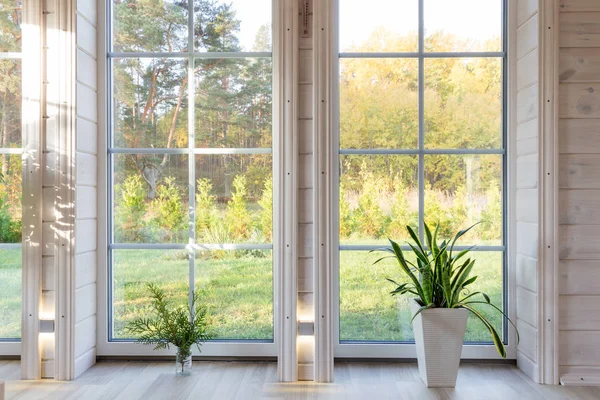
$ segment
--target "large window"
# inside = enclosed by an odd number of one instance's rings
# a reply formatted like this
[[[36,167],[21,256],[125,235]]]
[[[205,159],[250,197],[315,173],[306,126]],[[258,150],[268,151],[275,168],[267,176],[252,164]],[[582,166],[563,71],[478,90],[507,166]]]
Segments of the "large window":
[[[477,280],[474,289],[486,292],[496,304],[505,304],[506,237],[505,224],[506,51],[505,44],[505,5],[503,0],[410,0],[394,1],[372,0],[367,7],[359,0],[340,0],[339,46],[339,227],[340,241],[339,264],[339,342],[409,342],[413,340],[408,298],[390,296],[391,285],[384,278],[400,276],[395,262],[372,264],[379,256],[368,251],[386,245],[388,237],[406,245],[408,238],[405,226],[411,225],[423,236],[423,223],[443,226],[442,234],[446,237],[477,222],[482,222],[459,243],[463,246],[477,245],[475,252]],[[479,321],[470,318],[465,341],[478,343],[491,341],[486,329]],[[495,313],[490,313],[489,319],[500,330],[504,321]]]
[[[271,0],[244,1],[196,0],[192,2],[172,0],[159,1],[113,0],[110,12],[109,87],[109,216],[109,340],[131,340],[125,327],[133,318],[147,314],[150,304],[146,284],[152,282],[161,286],[173,301],[185,304],[195,288],[208,309],[216,339],[273,341],[272,216],[272,111]]]
[[[22,170],[21,155],[22,151],[21,128],[21,95],[22,91],[21,80],[21,0],[0,0],[0,341],[11,341],[19,340],[21,336],[21,237],[21,182]]]

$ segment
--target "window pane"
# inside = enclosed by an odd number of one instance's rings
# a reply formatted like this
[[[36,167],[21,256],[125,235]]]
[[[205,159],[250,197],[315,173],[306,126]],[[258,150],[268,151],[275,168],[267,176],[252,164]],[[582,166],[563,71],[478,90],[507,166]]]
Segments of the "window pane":
[[[3,0],[0,4],[0,52],[21,52],[21,27],[20,27],[22,16],[22,0]]]
[[[21,243],[22,224],[21,222],[22,216],[22,205],[21,201],[22,197],[22,163],[20,155],[0,155],[0,171],[2,175],[0,182],[0,243]]]
[[[503,310],[503,253],[499,252],[475,252],[468,255],[476,261],[470,276],[478,276],[477,280],[470,286],[470,293],[479,291],[485,293],[490,297],[491,303]],[[480,320],[470,314],[465,335],[465,342],[492,342],[491,335]],[[502,337],[503,316],[490,306],[484,305],[475,305],[475,308],[481,312],[492,324],[500,336]],[[473,299],[480,301],[485,301],[482,296],[476,295]]]
[[[113,255],[112,278],[113,338],[119,339],[132,338],[132,334],[128,333],[125,328],[135,318],[151,316],[151,300],[147,287],[147,283],[154,283],[164,290],[167,297],[176,306],[188,304],[188,290],[189,264],[187,250],[114,250]]]
[[[502,245],[503,224],[502,165],[502,155],[425,155],[425,221],[432,226],[438,223],[445,228],[441,233],[445,237],[453,236],[457,232],[478,222],[482,222],[461,239],[463,245]]]
[[[194,5],[195,18],[194,37],[196,49],[200,51],[215,52],[265,51],[271,51],[271,18],[272,14],[271,7],[271,0],[219,0],[215,1],[195,0]]]
[[[20,249],[0,249],[0,338],[13,339],[21,338],[21,294],[22,250]]]
[[[228,58],[226,59],[196,59],[196,96],[195,100],[196,114],[196,147],[205,148],[215,147],[246,148],[263,147],[270,148],[272,140],[272,58]]]
[[[382,0],[371,0],[367,5],[364,1],[356,0],[340,0],[340,52],[416,52],[418,48],[418,0],[398,0],[394,1]]]
[[[154,1],[132,0],[113,0],[112,5],[113,22],[112,26],[113,36],[113,51],[118,52],[176,52],[186,50],[188,43],[188,7],[187,0],[168,0]]]
[[[188,141],[187,118],[188,103],[187,92],[187,62],[176,59],[134,59],[114,59],[113,64],[113,110],[114,130],[113,137],[115,147],[142,148],[165,148],[186,147]]]
[[[385,279],[393,279],[400,283],[408,282],[406,276],[400,273],[400,268],[395,260],[389,259],[373,265],[375,261],[388,253],[371,253],[364,251],[340,251],[340,341],[411,341],[415,339],[410,323],[412,316],[409,305],[410,295],[392,296],[388,293],[396,287]],[[471,252],[470,258],[477,260],[471,276],[478,276],[470,291],[482,291],[489,295],[492,303],[502,308],[502,253],[490,252]],[[491,337],[486,327],[476,318],[469,316],[465,338],[466,342],[480,341],[491,342]],[[492,323],[500,335],[502,331],[502,316],[490,307],[483,305],[478,308]],[[407,251],[406,258],[413,262],[415,257]]]
[[[114,207],[113,211],[114,235],[115,243],[187,243],[189,218],[188,209],[188,157],[183,155],[125,154],[115,154],[114,159]]]
[[[6,148],[21,147],[21,105],[22,101],[21,96],[21,60],[13,60],[5,59],[0,61],[0,127],[0,147]]]
[[[447,52],[454,51],[458,52],[479,51],[502,51],[502,0],[424,0],[425,40],[425,50],[432,52]]]
[[[388,244],[388,238],[400,241],[408,238],[405,225],[418,226],[418,158],[414,156],[365,156],[349,155],[340,157],[340,244],[345,245],[361,245]]]
[[[414,59],[340,59],[340,147],[347,149],[400,149],[416,148],[418,144],[418,61]]]
[[[201,251],[197,252],[195,268],[196,286],[205,300],[216,339],[252,339],[273,340],[273,301],[272,252],[260,250],[242,250],[238,251]]]
[[[502,84],[502,58],[478,58],[474,59],[458,58],[425,59],[425,143],[427,148],[443,148],[447,149],[464,148],[502,148],[503,107]]]
[[[217,244],[224,243],[272,243],[272,214],[273,200],[271,154],[260,154],[258,155],[201,155],[196,157],[196,242]]]

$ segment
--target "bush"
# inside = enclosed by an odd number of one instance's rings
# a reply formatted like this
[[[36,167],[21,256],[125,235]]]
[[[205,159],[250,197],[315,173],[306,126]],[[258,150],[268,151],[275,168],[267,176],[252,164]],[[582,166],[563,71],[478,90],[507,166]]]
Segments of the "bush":
[[[207,239],[211,236],[211,230],[216,229],[219,222],[218,212],[216,202],[216,197],[210,193],[213,187],[209,179],[204,178],[197,181],[196,206],[196,214],[195,218],[196,234],[197,240],[200,241]]]
[[[21,232],[22,228],[21,221],[12,219],[11,214],[9,210],[9,206],[5,199],[0,198],[0,243],[19,243],[21,240]]]
[[[154,221],[155,225],[165,230],[164,235],[172,239],[179,240],[183,240],[182,234],[185,230],[185,217],[187,213],[183,206],[180,192],[175,183],[175,177],[169,177],[165,179],[163,184],[157,187],[157,194],[155,198],[151,203],[155,213]]]
[[[231,236],[235,240],[244,240],[250,238],[252,231],[252,221],[251,216],[247,208],[247,201],[246,178],[242,175],[237,175],[233,181],[234,194],[233,192],[231,199],[228,203],[225,218],[226,227]]]
[[[356,219],[357,227],[361,235],[371,238],[380,238],[386,230],[386,225],[388,221],[381,208],[378,201],[378,195],[380,191],[381,184],[380,180],[375,178],[371,172],[365,172],[363,168],[361,172],[363,184],[362,185],[362,191],[358,201],[358,208],[356,211]]]
[[[345,185],[342,182],[340,185],[339,202],[340,216],[339,229],[341,238],[349,238],[354,228],[352,210],[350,209],[350,205],[347,199],[347,193]]]
[[[261,208],[259,219],[260,228],[263,235],[265,241],[270,242],[272,241],[273,217],[273,185],[272,178],[269,176],[264,183],[264,189],[261,198],[258,202]]]
[[[391,221],[387,228],[387,236],[395,240],[403,239],[407,238],[407,234],[406,225],[413,225],[413,216],[410,210],[410,206],[408,200],[408,195],[407,191],[403,189],[402,184],[400,180],[394,180],[394,193],[391,211]]]
[[[117,241],[138,241],[143,240],[144,218],[147,210],[146,201],[146,192],[144,183],[139,175],[131,175],[126,178],[122,184],[116,186],[116,196],[120,198],[115,211],[115,235]]]
[[[481,229],[479,230],[481,233],[481,239],[486,240],[499,240],[502,236],[502,204],[500,190],[495,188],[487,190],[487,204],[481,215]]]

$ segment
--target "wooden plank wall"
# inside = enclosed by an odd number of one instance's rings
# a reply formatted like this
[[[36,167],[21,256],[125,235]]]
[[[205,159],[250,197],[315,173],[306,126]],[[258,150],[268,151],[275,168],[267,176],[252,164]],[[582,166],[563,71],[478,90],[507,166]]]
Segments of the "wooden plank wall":
[[[539,0],[518,0],[517,6],[516,85],[516,170],[515,174],[516,186],[516,292],[517,324],[521,337],[527,339],[520,342],[517,349],[517,361],[520,368],[536,382],[538,379],[538,346],[537,305],[538,291],[537,284],[538,278],[539,198],[538,178],[539,174],[539,98],[540,94],[539,69]]]
[[[74,303],[72,320],[74,325],[74,373],[75,379],[96,362],[97,287],[97,121],[97,48],[97,17],[95,0],[77,0],[76,9],[76,70],[75,74],[76,84],[76,118],[75,157],[76,161],[75,182],[75,228]]]
[[[600,377],[600,0],[560,0],[559,101],[559,193],[560,281],[559,285],[560,337],[560,376],[570,375],[579,380],[591,376]]]
[[[313,250],[312,242],[314,233],[313,226],[313,164],[314,166],[312,137],[313,127],[313,37],[302,37],[302,18],[300,18],[299,29],[300,27],[298,82],[299,87],[298,134],[298,244],[297,278],[298,282],[298,309],[297,313],[298,319],[314,320],[314,290],[313,279],[314,273]],[[314,338],[299,337],[298,344],[298,380],[314,380]],[[312,24],[312,10],[309,10],[309,24]],[[308,32],[312,32],[312,26],[310,26]],[[312,1],[308,4],[312,7]]]

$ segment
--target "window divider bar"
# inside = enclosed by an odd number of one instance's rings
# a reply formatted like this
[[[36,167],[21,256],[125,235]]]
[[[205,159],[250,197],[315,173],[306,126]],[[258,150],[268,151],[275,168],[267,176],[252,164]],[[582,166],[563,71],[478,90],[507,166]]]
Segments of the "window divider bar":
[[[23,152],[23,148],[0,148],[0,154],[5,155],[21,155]]]
[[[1,53],[0,54],[0,59],[21,59],[22,57],[22,53],[18,52],[3,52]]]
[[[458,251],[470,249],[474,252],[503,252],[506,250],[506,246],[489,246],[485,245],[479,246],[463,246],[454,246],[453,250]],[[340,245],[339,248],[340,251],[370,251],[375,250],[386,249],[390,247],[382,243],[382,245]],[[410,246],[404,245],[400,245],[401,249],[404,251],[411,251]],[[424,246],[425,250],[429,250],[427,246]]]
[[[502,51],[500,52],[345,52],[339,54],[339,58],[501,58],[505,57],[506,53]]]
[[[192,313],[195,312],[193,301],[194,301],[195,285],[195,251],[193,247],[196,239],[195,220],[195,181],[196,177],[195,172],[195,157],[192,153],[188,158],[188,203],[189,225],[188,251],[189,273],[189,300],[189,306]],[[194,1],[188,1],[188,80],[188,88],[187,92],[188,100],[188,149],[191,154],[195,145],[195,60],[192,53],[194,49]]]
[[[114,250],[184,250],[188,249],[207,250],[273,250],[273,244],[258,244],[254,243],[242,244],[229,243],[221,244],[197,243],[192,244],[176,243],[171,244],[147,243],[122,243],[116,244],[109,244],[109,249]]]
[[[210,59],[239,58],[272,58],[272,52],[197,52],[193,53],[187,52],[110,52],[106,55],[110,58],[179,58]]]
[[[424,82],[425,77],[424,70],[424,52],[425,48],[424,41],[425,30],[424,23],[424,0],[419,0],[418,5],[418,48],[419,52],[418,65],[418,144],[419,151],[418,168],[418,201],[419,199],[418,234],[421,242],[424,242],[424,209],[425,205],[424,200],[424,182],[425,178],[424,171],[424,152],[425,148],[424,129],[424,107],[425,103],[424,98],[425,93]]]
[[[108,148],[108,154],[176,154],[213,155],[258,154],[272,154],[272,148],[199,148],[187,147],[185,148]],[[13,153],[2,153],[2,149],[0,149],[0,154],[13,154]],[[15,154],[19,154],[22,152],[13,152]]]
[[[455,154],[476,155],[495,154],[502,155],[506,153],[506,149],[423,149],[425,150],[413,149],[344,149],[339,150],[339,154],[344,155],[418,155],[422,154],[429,155],[444,155],[446,154],[451,155]]]

